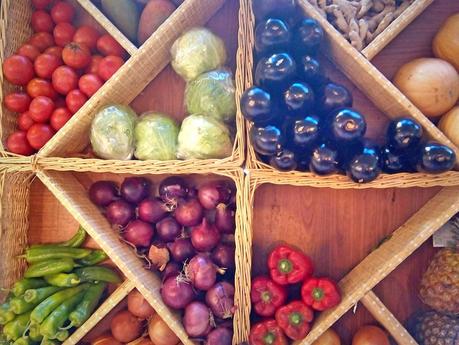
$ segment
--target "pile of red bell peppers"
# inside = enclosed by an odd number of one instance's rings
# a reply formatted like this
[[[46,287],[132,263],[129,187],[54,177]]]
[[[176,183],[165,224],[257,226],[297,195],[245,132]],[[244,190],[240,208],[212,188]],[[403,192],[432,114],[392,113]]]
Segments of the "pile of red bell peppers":
[[[253,279],[251,289],[251,299],[254,312],[261,317],[265,319],[252,327],[250,334],[250,345],[283,345],[288,343],[287,339],[296,340],[302,339],[309,333],[314,317],[314,311],[323,311],[333,307],[340,303],[341,297],[337,284],[332,279],[313,277],[313,265],[311,259],[302,252],[287,245],[278,245],[269,255],[267,264],[270,276],[259,276]],[[289,301],[287,289],[289,285],[301,284],[301,298]]]

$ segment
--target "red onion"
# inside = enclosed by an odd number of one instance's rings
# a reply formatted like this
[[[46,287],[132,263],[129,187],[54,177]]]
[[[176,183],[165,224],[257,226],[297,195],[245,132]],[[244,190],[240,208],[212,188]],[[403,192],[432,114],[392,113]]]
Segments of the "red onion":
[[[186,184],[184,180],[179,177],[173,176],[167,178],[160,183],[159,190],[159,194],[162,200],[167,203],[176,204],[179,199],[186,197],[188,193],[188,189]]]
[[[173,217],[169,216],[159,221],[156,225],[156,229],[158,237],[161,241],[167,242],[174,241],[177,237],[181,235],[182,229],[182,227]]]
[[[181,270],[181,268],[178,263],[174,262],[169,262],[166,266],[163,272],[160,273],[162,273],[161,276],[163,282],[170,277],[174,276],[175,277],[179,275]]]
[[[151,240],[154,234],[154,229],[150,224],[145,222],[141,220],[134,220],[128,224],[124,232],[123,231],[123,236],[125,240],[137,246],[142,247],[146,247],[150,246]]]
[[[230,345],[232,344],[232,340],[233,334],[232,330],[226,327],[220,326],[210,332],[207,337],[207,341],[206,341],[205,345]]]
[[[220,203],[227,203],[231,198],[232,194],[232,190],[226,182],[222,181],[214,181],[209,183],[208,183],[199,188],[198,193],[198,199],[202,206],[206,209],[213,209]]]
[[[170,243],[167,244],[167,246],[170,251],[172,257],[174,261],[179,262],[183,262],[188,259],[192,258],[195,254],[196,253],[194,248],[189,238],[177,238],[174,242]]]
[[[212,260],[220,267],[233,271],[235,268],[235,246],[233,245],[220,243],[213,251],[212,254]]]
[[[120,191],[123,198],[127,201],[131,203],[138,203],[147,197],[148,197],[150,190],[150,182],[146,178],[140,177],[130,177],[125,179],[121,185]]]
[[[234,206],[228,206],[222,203],[216,207],[215,220],[215,224],[218,229],[223,233],[228,234],[235,234],[235,211]]]
[[[203,215],[203,209],[198,200],[196,199],[190,199],[188,200],[183,200],[179,201],[178,205],[174,213],[174,216],[178,222],[184,226],[193,226],[197,225],[201,222]]]
[[[114,225],[126,226],[135,216],[135,210],[133,206],[127,202],[123,200],[118,200],[109,204],[106,210],[106,216],[109,222]]]
[[[183,323],[186,331],[189,336],[193,338],[199,338],[204,337],[211,331],[214,326],[213,317],[210,310],[205,304],[201,302],[196,301],[191,303],[186,307],[183,318]]]
[[[167,215],[169,210],[167,206],[161,199],[157,198],[149,198],[142,201],[138,206],[138,216],[141,220],[152,223],[156,223],[162,219]]]
[[[232,317],[234,313],[234,296],[235,290],[233,285],[227,282],[223,281],[218,283],[217,283],[207,291],[205,301],[206,299],[206,304],[210,307],[214,315],[218,318],[223,319],[227,319]]]
[[[206,252],[210,251],[217,246],[221,238],[220,232],[218,230],[214,225],[209,223],[205,217],[202,222],[199,226],[193,227],[191,231],[191,241],[194,247],[197,251]]]
[[[165,304],[171,308],[176,309],[182,309],[186,307],[195,297],[195,293],[191,285],[191,284],[180,280],[180,276],[171,276],[164,281],[161,288],[161,295],[163,300]]]
[[[201,290],[206,291],[212,287],[215,283],[217,275],[217,267],[211,260],[208,255],[202,254],[196,254],[190,261],[185,268],[186,277],[191,281],[194,287]]]
[[[90,186],[89,193],[89,198],[95,205],[104,207],[108,205],[112,202],[116,200],[119,193],[117,186],[114,182],[110,181],[97,181]]]

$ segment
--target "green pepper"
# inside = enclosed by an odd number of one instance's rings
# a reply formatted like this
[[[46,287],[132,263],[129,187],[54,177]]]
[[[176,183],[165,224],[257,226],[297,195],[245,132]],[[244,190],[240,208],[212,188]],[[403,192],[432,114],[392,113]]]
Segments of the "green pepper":
[[[17,316],[10,310],[11,306],[10,304],[11,302],[11,295],[9,295],[4,303],[0,305],[0,325],[4,325],[9,322],[13,320]]]
[[[75,307],[79,304],[83,297],[86,292],[82,291],[67,299],[62,303],[53,311],[46,318],[42,323],[40,327],[40,333],[45,337],[52,339],[56,338],[56,334],[66,321],[69,315]]]
[[[31,313],[27,312],[18,316],[12,321],[6,324],[3,328],[3,333],[7,336],[7,340],[11,340],[15,341],[23,335],[26,330],[29,323],[29,321]]]
[[[55,338],[58,340],[62,342],[66,340],[70,335],[70,334],[68,330],[59,330],[56,334]]]
[[[44,287],[36,289],[29,289],[25,291],[24,296],[24,300],[29,303],[38,303],[42,301],[46,298],[50,296],[61,289],[60,287],[52,286],[46,286],[48,287]]]
[[[48,338],[44,337],[43,338],[40,344],[41,345],[58,345],[61,343],[57,340],[52,340]]]
[[[25,258],[27,262],[32,264],[44,261],[55,259],[67,258],[74,259],[82,259],[86,257],[92,253],[92,249],[82,248],[63,247],[57,246],[50,246],[45,247],[41,248],[31,248],[27,249],[25,254]]]
[[[74,273],[57,273],[59,274],[48,275],[43,278],[51,285],[59,287],[72,287],[77,285],[81,282],[80,281],[79,277]]]
[[[70,313],[69,318],[71,322],[69,327],[79,327],[85,322],[86,322],[97,306],[100,299],[108,283],[100,282],[89,287],[85,293],[83,299],[77,307]]]
[[[41,301],[39,301],[35,303],[29,303],[24,300],[24,296],[20,297],[15,297],[11,300],[10,305],[10,311],[11,311],[17,315],[22,314],[26,312],[30,311]]]
[[[47,298],[38,305],[32,312],[30,317],[32,322],[38,323],[42,323],[45,318],[55,309],[65,301],[88,288],[90,284],[81,284],[81,285],[59,291],[52,295]]]
[[[82,282],[92,281],[90,282],[104,281],[112,283],[120,283],[121,279],[118,274],[111,269],[103,266],[91,266],[89,267],[79,268],[74,271],[78,276]]]
[[[69,247],[80,247],[84,242],[86,238],[86,232],[84,228],[80,225],[77,231],[74,236],[70,239],[66,241],[58,243],[46,244],[39,244],[33,245],[29,248],[45,248],[50,246]]]
[[[74,267],[74,261],[69,258],[60,258],[62,259],[49,260],[33,264],[33,265],[29,266],[24,275],[24,276],[28,278],[37,277],[42,277],[47,275],[59,273],[64,272],[70,272]]]
[[[29,279],[25,278],[16,282],[13,287],[12,291],[15,296],[20,296],[24,294],[26,290],[40,288],[48,285],[45,280],[44,280],[40,278],[35,278]]]
[[[0,333],[0,345],[9,345],[11,344],[9,340],[8,342],[6,335],[2,333]]]
[[[31,321],[29,328],[29,336],[32,340],[36,342],[40,342],[43,338],[43,337],[40,333],[40,324],[32,322]]]
[[[13,343],[13,345],[33,345],[35,342],[28,336],[22,336]]]
[[[94,250],[90,255],[82,259],[77,261],[79,265],[86,266],[90,266],[95,265],[106,260],[108,257],[106,253],[104,251],[100,250]]]

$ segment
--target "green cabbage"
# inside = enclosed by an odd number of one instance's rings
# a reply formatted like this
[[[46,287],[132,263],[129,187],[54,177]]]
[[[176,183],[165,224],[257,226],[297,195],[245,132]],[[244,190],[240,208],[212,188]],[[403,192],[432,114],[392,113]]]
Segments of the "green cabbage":
[[[136,125],[134,135],[135,135],[136,149],[134,154],[137,159],[144,160],[172,160],[176,158],[177,140],[179,129],[177,123],[166,115],[158,113],[149,113],[142,115]]]
[[[128,160],[132,158],[134,150],[134,129],[137,118],[137,114],[128,106],[115,104],[113,105],[108,105],[99,110],[92,122],[90,133],[90,139],[92,147],[96,155],[101,158],[106,159]]]
[[[203,73],[217,68],[224,65],[226,58],[226,50],[223,40],[204,27],[200,27],[191,29],[183,34],[176,40],[171,48],[172,62],[172,66],[177,73],[187,81],[194,79]]]
[[[231,156],[233,143],[228,129],[223,122],[206,115],[195,114],[189,116],[184,119],[178,137],[178,144],[177,157],[180,159],[219,159]]]
[[[195,114],[202,114],[211,116],[219,120],[228,122],[234,120],[236,111],[235,92],[235,88],[231,72],[224,69],[219,69],[202,74],[195,79],[187,83],[185,94],[185,103],[188,113]]]

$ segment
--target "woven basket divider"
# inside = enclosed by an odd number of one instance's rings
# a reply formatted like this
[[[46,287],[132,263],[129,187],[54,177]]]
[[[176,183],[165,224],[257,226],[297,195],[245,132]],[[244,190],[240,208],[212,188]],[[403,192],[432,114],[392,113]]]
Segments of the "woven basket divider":
[[[342,301],[337,307],[321,313],[316,320],[311,331],[306,338],[294,344],[308,345],[312,343],[388,275],[453,216],[459,211],[459,187],[448,187],[443,189],[438,193],[418,211],[404,224],[392,233],[389,239],[382,244],[365,258],[340,281],[339,285],[342,292]],[[251,170],[246,177],[247,213],[248,217],[245,222],[244,235],[244,249],[251,257],[252,249],[252,228],[255,193],[257,188],[264,183],[277,183],[273,181],[264,180],[263,173]],[[250,279],[251,263],[247,263],[244,267],[245,272],[241,274]],[[386,327],[394,333],[401,324],[398,322]],[[401,332],[393,337],[403,339],[407,331],[400,327]],[[251,305],[246,305],[244,309],[245,314],[250,316]],[[383,312],[386,318],[385,323],[391,323],[388,310]]]

